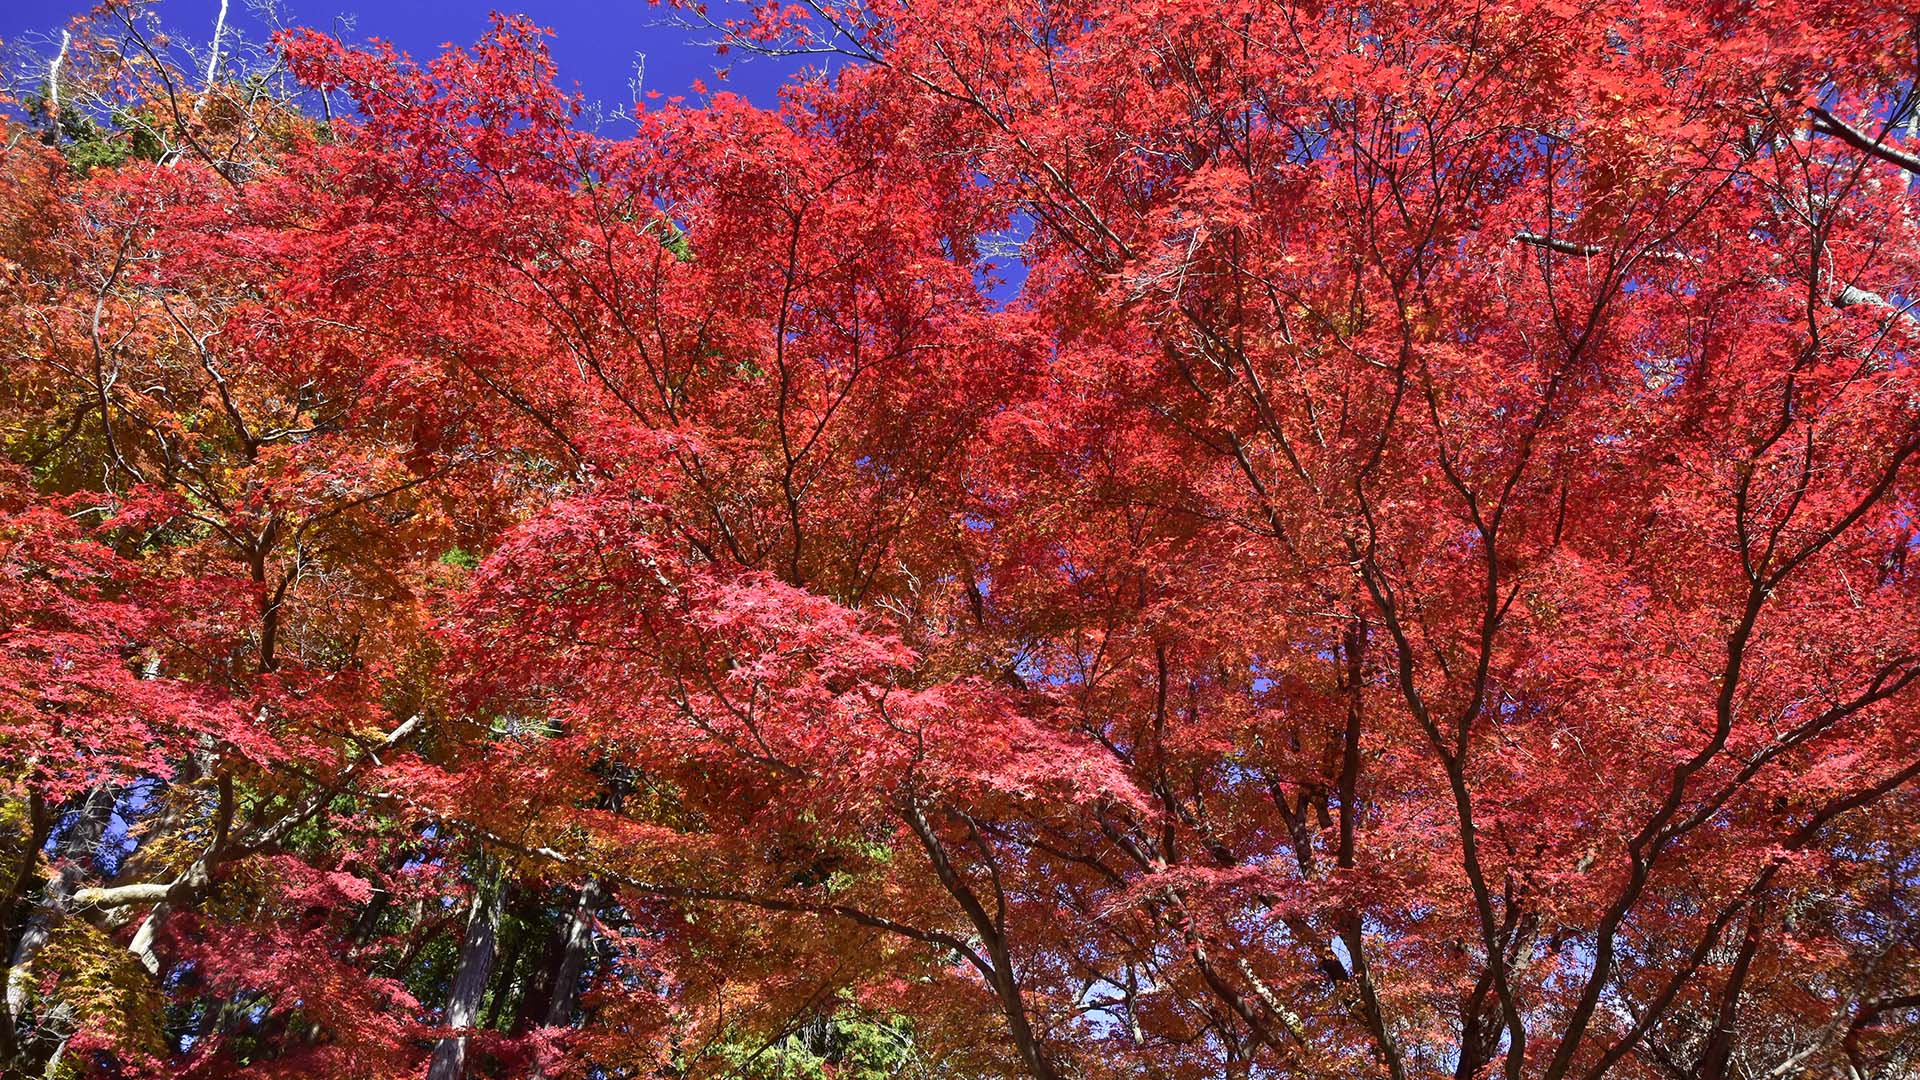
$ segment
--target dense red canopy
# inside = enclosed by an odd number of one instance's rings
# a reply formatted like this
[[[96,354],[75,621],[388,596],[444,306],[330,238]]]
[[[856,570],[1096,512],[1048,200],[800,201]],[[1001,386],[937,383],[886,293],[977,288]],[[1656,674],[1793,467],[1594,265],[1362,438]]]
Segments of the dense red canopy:
[[[83,21],[0,150],[0,449],[0,919],[11,964],[0,1056],[31,1075],[1268,1077],[1903,1077],[1920,1065],[1920,570],[1909,564],[1920,507],[1916,22],[1876,6],[1632,3],[962,3],[767,6],[711,17],[734,49],[844,57],[767,111],[730,95],[644,108],[627,133],[585,123],[527,20],[427,62],[302,30],[275,39],[273,73],[182,69],[143,12],[116,4]]]

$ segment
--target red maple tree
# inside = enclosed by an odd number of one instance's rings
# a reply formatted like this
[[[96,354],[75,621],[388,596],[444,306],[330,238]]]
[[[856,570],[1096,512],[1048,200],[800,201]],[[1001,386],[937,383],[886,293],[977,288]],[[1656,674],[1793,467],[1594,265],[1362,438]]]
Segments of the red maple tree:
[[[8,1068],[42,1075],[573,1076],[1491,1077],[1902,1077],[1920,1065],[1920,577],[1908,566],[1920,504],[1915,117],[1920,27],[1899,11],[1837,5],[964,3],[764,6],[710,22],[733,50],[842,57],[764,110],[726,93],[644,108],[625,138],[590,130],[527,19],[427,61],[302,30],[275,39],[273,75],[177,66],[142,9],[114,3],[75,25],[44,94],[11,123],[0,169],[0,410],[0,738]]]

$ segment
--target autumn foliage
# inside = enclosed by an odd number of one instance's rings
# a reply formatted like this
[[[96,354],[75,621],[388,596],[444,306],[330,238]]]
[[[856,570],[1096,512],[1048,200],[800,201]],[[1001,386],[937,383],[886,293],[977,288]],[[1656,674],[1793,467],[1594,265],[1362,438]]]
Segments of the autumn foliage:
[[[767,110],[728,93],[638,104],[631,122],[590,124],[526,19],[429,60],[302,30],[274,38],[272,74],[176,64],[147,12],[118,2],[75,24],[51,81],[7,120],[0,180],[0,940],[9,960],[0,1050],[8,1075],[379,1077],[1679,1078],[1910,1077],[1920,1068],[1920,322],[1919,25],[1893,7],[1624,1],[881,3],[685,9],[739,52],[835,57]]]

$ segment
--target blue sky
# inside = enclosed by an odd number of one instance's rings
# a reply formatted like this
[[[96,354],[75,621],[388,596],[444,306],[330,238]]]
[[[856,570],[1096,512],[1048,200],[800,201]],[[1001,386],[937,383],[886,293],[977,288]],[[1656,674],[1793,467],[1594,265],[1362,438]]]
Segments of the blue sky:
[[[346,18],[353,22],[343,36],[359,39],[380,37],[417,56],[432,55],[447,41],[466,45],[485,32],[491,10],[524,13],[556,33],[550,43],[563,86],[574,86],[610,110],[627,104],[637,54],[644,54],[644,88],[668,95],[690,94],[693,80],[702,79],[713,89],[731,89],[762,105],[775,104],[777,86],[799,63],[718,56],[700,41],[708,35],[668,24],[669,11],[640,0],[411,0],[277,0],[282,19],[288,24],[330,28]],[[0,0],[0,40],[11,42],[33,33],[55,33],[73,15],[92,8],[94,0]],[[157,8],[165,25],[175,34],[205,38],[211,34],[220,0],[161,0]],[[229,20],[255,39],[265,36],[248,0],[231,0]],[[715,71],[730,68],[721,79]]]
[[[432,56],[446,43],[469,44],[487,30],[492,10],[526,14],[555,34],[549,41],[562,86],[578,90],[608,113],[629,106],[637,56],[644,54],[642,90],[693,97],[692,84],[700,79],[712,90],[732,90],[763,106],[774,106],[780,84],[805,66],[817,66],[821,59],[719,56],[708,43],[712,32],[673,25],[670,10],[639,0],[274,0],[282,24],[334,29],[350,41],[381,37],[417,57]],[[90,9],[96,0],[0,0],[0,42],[48,43],[72,16]],[[220,0],[159,0],[156,9],[169,33],[203,46],[213,28]],[[263,40],[269,28],[254,11],[258,0],[230,0],[229,22],[252,40]],[[1017,294],[1027,274],[1019,258],[995,259],[1001,283],[986,292],[1002,303]],[[1032,225],[1022,216],[1008,238],[1018,240]],[[715,17],[724,17],[728,0],[712,0]],[[616,125],[601,130],[614,138],[622,133]]]

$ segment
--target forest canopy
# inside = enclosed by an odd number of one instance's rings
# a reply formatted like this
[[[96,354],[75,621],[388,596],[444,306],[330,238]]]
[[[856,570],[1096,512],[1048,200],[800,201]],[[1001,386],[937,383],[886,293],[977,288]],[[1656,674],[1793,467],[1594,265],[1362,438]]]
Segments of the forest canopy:
[[[529,18],[498,16],[482,40],[429,57],[296,27],[255,48],[164,33],[166,9],[113,0],[59,32],[0,121],[0,940],[7,962],[0,1073],[32,1077],[855,1078],[1558,1080],[1899,1079],[1920,1073],[1920,343],[1920,22],[1891,5],[1650,0],[949,0],[666,7],[740,54],[811,62],[768,108],[721,90],[592,119]]]

